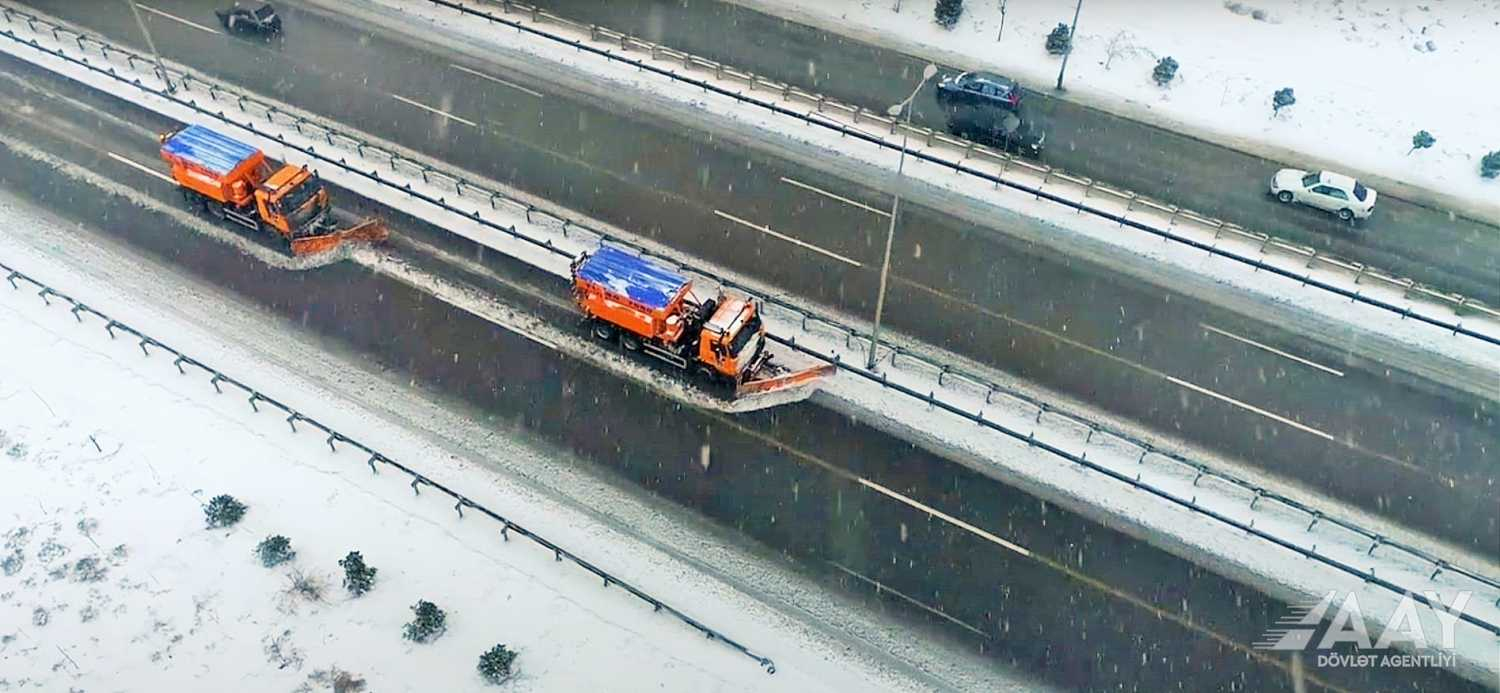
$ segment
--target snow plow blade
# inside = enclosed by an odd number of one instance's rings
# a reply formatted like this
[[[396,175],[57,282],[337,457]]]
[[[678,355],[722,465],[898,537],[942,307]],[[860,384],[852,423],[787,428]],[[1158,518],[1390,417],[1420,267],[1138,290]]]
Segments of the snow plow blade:
[[[736,397],[773,392],[790,389],[810,383],[835,372],[837,367],[832,364],[824,364],[815,367],[762,379],[748,381],[739,385],[736,390]]]
[[[388,239],[388,230],[382,220],[372,218],[366,219],[347,229],[337,231],[327,234],[297,238],[291,240],[291,251],[294,256],[302,256],[318,254],[333,250],[345,243],[355,242],[366,243],[377,243]]]

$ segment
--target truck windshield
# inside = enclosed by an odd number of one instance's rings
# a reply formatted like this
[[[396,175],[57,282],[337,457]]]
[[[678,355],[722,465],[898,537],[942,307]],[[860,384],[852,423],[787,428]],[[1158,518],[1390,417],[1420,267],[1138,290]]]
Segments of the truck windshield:
[[[758,314],[746,322],[731,344],[731,353],[737,357],[754,336],[760,332],[762,323]]]
[[[323,187],[320,178],[313,177],[288,193],[281,201],[281,207],[284,213],[288,218],[291,228],[301,230],[314,219],[321,210],[317,204],[309,204]]]

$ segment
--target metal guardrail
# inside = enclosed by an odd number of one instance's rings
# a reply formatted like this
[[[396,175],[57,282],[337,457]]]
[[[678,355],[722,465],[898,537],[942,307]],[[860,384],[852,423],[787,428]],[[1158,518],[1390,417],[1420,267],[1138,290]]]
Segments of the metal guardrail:
[[[258,414],[262,404],[281,411],[293,434],[299,433],[298,422],[324,433],[331,454],[337,454],[339,444],[354,448],[368,456],[366,462],[372,473],[379,474],[377,464],[395,468],[410,477],[410,486],[416,495],[426,486],[455,500],[454,509],[462,519],[466,507],[501,524],[501,537],[508,542],[512,533],[522,536],[553,553],[555,561],[567,560],[601,579],[604,587],[617,586],[651,606],[655,612],[666,612],[711,639],[718,641],[757,662],[771,675],[776,671],[773,660],[756,653],[733,638],[693,618],[670,604],[619,578],[555,543],[441,483],[359,441],[334,429],[251,386],[79,301],[0,261],[0,271],[7,273],[6,279],[15,290],[20,290],[18,279],[39,288],[38,296],[50,306],[50,297],[58,298],[71,306],[70,312],[80,324],[84,321],[81,314],[87,313],[102,319],[111,339],[117,339],[120,332],[136,338],[144,357],[150,357],[153,349],[174,356],[173,364],[183,376],[187,374],[186,366],[190,366],[212,376],[209,381],[219,395],[224,393],[223,383],[247,393],[249,406]]]
[[[814,315],[786,300],[686,265],[631,241],[545,211],[419,161],[415,161],[337,131],[182,72],[171,72],[178,81],[178,91],[156,90],[104,68],[22,39],[6,28],[0,35],[218,120],[231,127],[275,141],[302,154],[570,260],[573,256],[547,239],[539,239],[482,217],[478,210],[466,211],[447,201],[383,178],[378,169],[366,171],[350,166],[346,160],[286,141],[283,136],[258,129],[256,116],[274,124],[278,117],[305,135],[310,131],[334,147],[341,142],[365,157],[373,153],[387,158],[391,171],[410,170],[431,184],[434,179],[453,186],[460,199],[471,197],[497,208],[497,201],[525,213],[528,222],[551,221],[566,235],[573,229],[636,252],[680,270],[721,284],[800,317],[804,331],[818,324],[844,335],[846,346],[870,341],[867,335],[844,323]],[[1500,580],[1448,562],[1420,549],[1338,518],[1234,475],[1221,472],[1116,429],[1083,419],[1032,397],[959,368],[937,363],[899,346],[888,345],[893,365],[898,357],[936,371],[939,386],[949,377],[969,382],[985,392],[987,405],[999,394],[1038,408],[1037,420],[1046,414],[1058,415],[1089,430],[1089,439],[1097,432],[1123,440],[1141,448],[1140,465],[1150,456],[1184,466],[1193,474],[1195,487],[1204,479],[1221,481],[1251,495],[1250,508],[1267,501],[1306,515],[1309,532],[1319,524],[1331,524],[1371,542],[1367,555],[1382,547],[1397,550],[1432,567],[1431,579],[1448,572],[1500,590]],[[890,381],[885,373],[871,371],[796,343],[796,339],[769,335],[772,340],[858,376],[1086,468],[1381,587],[1402,594],[1411,593],[1416,601],[1434,607],[1427,597],[1337,559],[1297,545],[1198,504],[1196,498],[1181,497],[1034,438],[1034,433],[1013,429],[936,397]],[[28,24],[44,23],[55,37],[61,32],[72,35],[80,47],[95,43],[103,52],[129,56],[126,62],[154,66],[154,61],[36,17],[0,6],[0,16],[11,22],[11,14],[27,17]],[[204,89],[214,105],[228,104],[252,119],[241,122],[199,105],[190,95]],[[1459,618],[1500,636],[1500,627],[1464,613]]]
[[[711,61],[598,27],[574,22],[535,7],[505,0],[493,0],[506,13],[515,12],[527,15],[537,24],[542,20],[616,40],[625,52],[633,45],[650,51],[653,58],[663,55],[681,59],[686,70],[695,65],[747,80],[751,92],[759,85],[788,96],[803,95],[819,109],[814,113],[804,113],[620,54],[558,35],[451,0],[426,0],[433,4],[495,23],[681,83],[803,121],[892,151],[901,151],[903,146],[832,120],[814,116],[829,106],[889,126],[893,134],[903,127],[924,142],[944,141],[970,152],[983,153],[1007,166],[1020,165],[1042,173],[1043,177],[1067,179],[1085,187],[1085,201],[1090,190],[1113,195],[1128,201],[1127,211],[1138,204],[1190,218],[1215,230],[1215,238],[1226,232],[1260,241],[1262,251],[1269,247],[1306,257],[1310,268],[1316,261],[1356,273],[1355,281],[1368,276],[1427,299],[1449,304],[1455,313],[1478,312],[1500,319],[1500,312],[1471,299],[1418,284],[1413,280],[1396,277],[1356,262],[1319,254],[1316,250],[1288,242],[1130,193],[1115,191],[1095,181],[1017,159],[1006,154],[921,127],[902,125],[893,120],[813,94]],[[1462,319],[1450,321],[1422,314],[1401,306],[1251,257],[1141,222],[1082,201],[1074,201],[1036,186],[1028,185],[908,146],[904,148],[906,155],[1003,186],[1140,231],[1319,289],[1463,336],[1500,346],[1500,337],[1464,327]]]

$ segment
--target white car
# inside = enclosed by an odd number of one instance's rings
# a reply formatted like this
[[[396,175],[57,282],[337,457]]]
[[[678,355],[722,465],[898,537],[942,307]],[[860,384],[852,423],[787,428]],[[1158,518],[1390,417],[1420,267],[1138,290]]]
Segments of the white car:
[[[1366,187],[1353,178],[1346,175],[1325,171],[1306,171],[1288,168],[1278,171],[1271,181],[1270,192],[1282,203],[1298,202],[1336,214],[1343,221],[1368,218],[1373,211],[1377,197],[1376,191]]]

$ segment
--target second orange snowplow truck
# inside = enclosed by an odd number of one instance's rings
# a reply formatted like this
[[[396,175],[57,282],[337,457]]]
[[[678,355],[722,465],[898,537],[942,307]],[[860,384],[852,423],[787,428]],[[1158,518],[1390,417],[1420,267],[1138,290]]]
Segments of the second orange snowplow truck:
[[[329,251],[348,241],[378,242],[389,235],[382,221],[368,218],[341,228],[321,179],[305,167],[282,165],[277,169],[261,150],[197,124],[160,135],[162,158],[171,166],[172,176],[192,208],[257,231],[272,231],[288,242],[292,254],[301,256]]]
[[[602,244],[595,252],[581,254],[572,264],[574,298],[589,320],[591,332],[598,338],[620,344],[628,350],[641,351],[683,369],[692,369],[713,381],[733,383],[737,395],[774,391],[804,384],[833,371],[829,365],[792,373],[774,364],[766,347],[766,331],[756,301],[723,293],[705,300],[694,295],[692,281],[683,275],[617,248]]]

